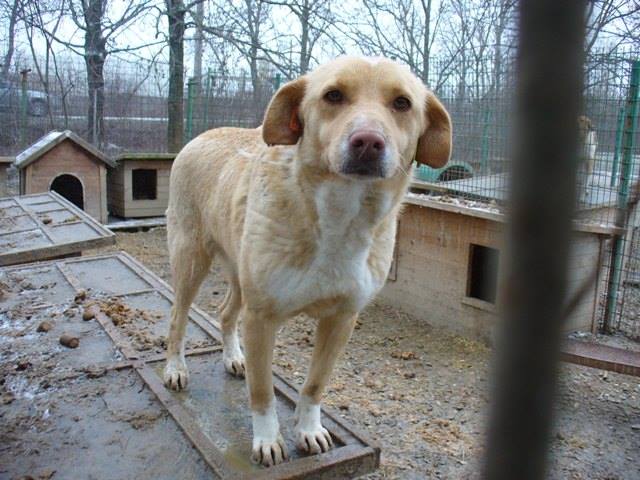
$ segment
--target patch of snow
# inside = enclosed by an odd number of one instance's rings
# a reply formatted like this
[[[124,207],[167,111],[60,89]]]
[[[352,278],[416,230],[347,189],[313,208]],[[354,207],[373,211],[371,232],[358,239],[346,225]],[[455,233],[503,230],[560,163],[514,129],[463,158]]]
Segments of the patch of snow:
[[[495,202],[489,202],[491,203],[470,200],[468,199],[447,195],[439,195],[419,194],[411,192],[408,192],[406,197],[421,200],[426,200],[459,206],[459,207],[466,208],[473,210],[499,214],[503,213],[502,211]]]

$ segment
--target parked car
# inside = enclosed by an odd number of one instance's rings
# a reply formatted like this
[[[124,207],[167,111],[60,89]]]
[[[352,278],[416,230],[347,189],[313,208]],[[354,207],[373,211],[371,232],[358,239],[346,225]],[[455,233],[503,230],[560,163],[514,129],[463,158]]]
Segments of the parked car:
[[[449,181],[458,180],[473,177],[474,173],[473,167],[468,162],[454,161],[450,161],[445,167],[439,168],[433,168],[423,165],[416,167],[416,171],[414,176],[416,179],[428,182]]]
[[[0,110],[5,111],[10,111],[19,112],[21,103],[21,88],[20,86],[5,79],[0,79]],[[33,90],[27,90],[27,113],[32,116],[39,117],[46,115],[48,112],[48,96],[46,93]]]

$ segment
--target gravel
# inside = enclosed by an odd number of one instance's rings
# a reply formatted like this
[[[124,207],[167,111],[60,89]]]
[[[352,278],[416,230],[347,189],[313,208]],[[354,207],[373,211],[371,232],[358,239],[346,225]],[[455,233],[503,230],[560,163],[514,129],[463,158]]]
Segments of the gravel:
[[[431,478],[454,479],[478,478],[479,458],[482,452],[490,383],[489,368],[491,351],[485,344],[429,326],[428,318],[420,319],[374,302],[362,314],[347,350],[339,362],[325,397],[325,403],[382,447],[381,468],[366,479],[418,479]],[[562,365],[555,423],[550,448],[551,461],[549,477],[554,479],[637,480],[640,476],[640,382],[637,378],[570,365]],[[314,320],[304,317],[298,317],[289,321],[279,332],[273,368],[293,384],[302,385],[313,344]],[[118,234],[115,249],[127,251],[164,279],[170,281],[165,228],[159,228],[145,232]],[[197,296],[196,303],[213,315],[224,297],[226,283],[215,265]]]

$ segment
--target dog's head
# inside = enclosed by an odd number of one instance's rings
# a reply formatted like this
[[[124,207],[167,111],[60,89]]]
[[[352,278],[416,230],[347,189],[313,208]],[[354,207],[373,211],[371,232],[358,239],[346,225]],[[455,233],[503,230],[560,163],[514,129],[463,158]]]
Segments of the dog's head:
[[[585,137],[587,133],[595,130],[592,121],[587,116],[583,115],[582,115],[578,117],[579,134],[580,132],[581,137]]]
[[[360,179],[383,179],[407,172],[413,159],[420,163],[439,168],[449,160],[451,149],[451,123],[448,113],[438,99],[406,68],[390,60],[341,57],[318,68],[314,71],[282,86],[272,99],[267,109],[263,125],[263,140],[269,145],[292,145],[299,142],[300,158],[334,174]]]

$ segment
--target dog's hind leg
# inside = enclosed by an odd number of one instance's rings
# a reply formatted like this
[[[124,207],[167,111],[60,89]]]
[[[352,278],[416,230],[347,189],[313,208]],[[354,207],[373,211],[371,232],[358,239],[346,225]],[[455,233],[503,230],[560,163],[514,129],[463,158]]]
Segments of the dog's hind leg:
[[[219,309],[219,315],[223,336],[223,362],[227,371],[235,376],[244,377],[245,373],[245,359],[241,349],[238,334],[238,320],[241,304],[241,293],[239,284],[236,278],[229,279],[229,289],[222,304]]]
[[[175,295],[175,299],[171,314],[171,319],[167,350],[167,361],[164,371],[164,382],[167,387],[174,390],[180,390],[186,388],[188,381],[188,371],[184,356],[184,339],[188,316],[188,312],[202,282],[208,273],[211,263],[212,255],[204,250],[192,236],[179,234],[169,236],[169,249]]]
[[[314,454],[328,451],[333,444],[330,434],[321,424],[320,405],[321,398],[336,362],[348,341],[355,325],[357,315],[339,315],[319,320],[316,332],[315,345],[308,374],[302,389],[299,401],[295,411],[296,423],[295,431],[296,437],[296,445],[300,450]]]

